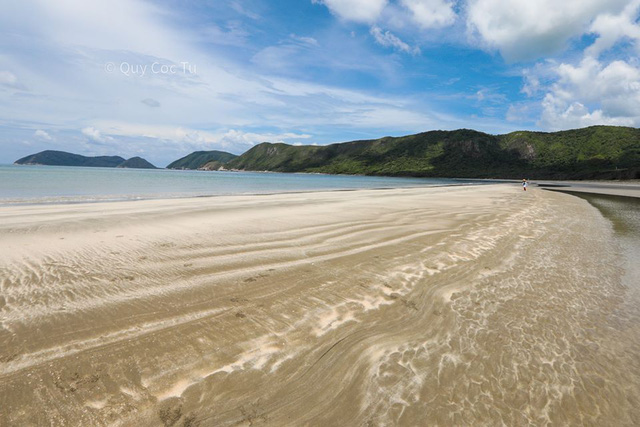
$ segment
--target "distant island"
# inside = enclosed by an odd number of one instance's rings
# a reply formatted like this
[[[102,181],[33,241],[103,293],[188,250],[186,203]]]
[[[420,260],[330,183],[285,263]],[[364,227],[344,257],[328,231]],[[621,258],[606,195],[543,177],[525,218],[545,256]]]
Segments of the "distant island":
[[[126,160],[117,166],[117,168],[126,168],[147,169],[157,169],[155,166],[146,160],[140,157],[136,156]]]
[[[47,150],[24,157],[15,161],[14,164],[25,165],[39,165],[62,166],[97,167],[127,168],[148,169],[157,169],[153,164],[140,157],[133,157],[129,159],[125,159],[119,156],[101,156],[89,157],[61,151]]]
[[[218,170],[223,169],[226,164],[238,156],[227,152],[214,150],[210,151],[196,151],[171,163],[167,167],[167,169],[181,169],[194,170],[198,169],[203,170]]]
[[[626,127],[604,126],[594,126],[587,128],[550,133],[542,132],[520,131],[502,135],[493,135],[466,129],[451,131],[433,131],[401,137],[386,137],[378,139],[339,143],[323,146],[293,146],[282,143],[263,143],[255,146],[240,156],[224,164],[224,168],[238,170],[394,176],[429,177],[488,178],[577,179],[640,179],[640,129]]]

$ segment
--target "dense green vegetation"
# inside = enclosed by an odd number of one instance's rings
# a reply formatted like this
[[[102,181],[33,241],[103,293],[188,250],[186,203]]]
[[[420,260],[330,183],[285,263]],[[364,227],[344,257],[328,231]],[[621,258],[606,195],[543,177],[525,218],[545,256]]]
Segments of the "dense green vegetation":
[[[401,176],[488,178],[607,179],[627,179],[640,178],[640,129],[606,126],[595,126],[582,129],[550,133],[525,131],[496,136],[465,129],[453,131],[433,131],[398,138],[388,137],[374,140],[356,141],[325,146],[293,146],[281,143],[267,143],[259,144],[227,164],[226,168],[288,172],[307,172]]]
[[[207,163],[216,162],[221,166],[237,157],[236,155],[221,151],[217,151],[197,151],[190,154],[171,163],[166,167],[169,169],[198,169],[203,168]]]
[[[134,157],[127,160],[119,156],[103,156],[89,157],[61,151],[48,150],[27,156],[15,161],[14,164],[32,165],[69,166],[94,167],[110,167],[133,168],[156,168],[151,163],[139,157]]]
[[[148,169],[158,169],[152,164],[143,158],[135,156],[129,159],[117,166],[119,168],[127,168]]]
[[[239,156],[220,151],[197,151],[171,163],[167,168],[217,170],[221,168],[231,169],[288,172],[304,172],[401,176],[481,178],[586,179],[640,179],[640,129],[608,126],[594,126],[588,128],[551,133],[522,131],[501,135],[492,135],[465,129],[453,131],[433,131],[396,138],[392,137],[319,146],[293,146],[281,143],[261,143]],[[127,160],[118,156],[87,157],[65,152],[48,150],[16,160],[15,164],[40,164],[44,165],[155,168],[150,163],[138,156]]]

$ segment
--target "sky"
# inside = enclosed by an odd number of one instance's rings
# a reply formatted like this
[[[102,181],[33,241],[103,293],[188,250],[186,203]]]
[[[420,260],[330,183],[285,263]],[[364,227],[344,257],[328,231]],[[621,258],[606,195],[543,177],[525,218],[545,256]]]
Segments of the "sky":
[[[291,144],[320,144],[409,134],[431,130],[469,128],[494,134],[523,130],[552,131],[604,124],[640,127],[640,0],[186,0],[0,0],[0,163],[10,163],[23,156],[51,148],[86,155],[142,156],[160,167],[195,150],[222,150],[240,154],[259,142],[283,142]]]

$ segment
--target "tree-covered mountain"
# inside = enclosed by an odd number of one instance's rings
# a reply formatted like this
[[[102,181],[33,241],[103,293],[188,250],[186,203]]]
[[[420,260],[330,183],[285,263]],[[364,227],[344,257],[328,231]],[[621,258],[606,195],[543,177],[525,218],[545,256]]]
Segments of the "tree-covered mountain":
[[[127,160],[119,156],[103,156],[89,157],[61,151],[47,150],[24,157],[15,161],[14,164],[27,165],[71,166],[90,167],[110,167],[133,168],[156,168],[151,163],[139,157],[134,157]]]
[[[489,178],[602,179],[627,179],[640,178],[640,129],[608,126],[594,126],[588,128],[551,133],[522,131],[501,135],[492,135],[466,129],[451,131],[434,131],[401,137],[386,137],[374,140],[357,141],[320,146],[293,146],[281,143],[264,143],[257,145],[225,165],[230,169],[288,172],[305,172],[401,176]]]
[[[158,169],[155,166],[146,160],[140,157],[136,156],[126,160],[117,166],[119,168],[126,168],[147,169]]]
[[[221,167],[238,156],[227,152],[212,150],[214,151],[198,151],[194,152],[171,163],[166,167],[169,169],[199,169],[203,168],[208,164],[214,162]],[[213,167],[208,167],[208,169],[213,169]],[[214,168],[218,170],[218,167]]]

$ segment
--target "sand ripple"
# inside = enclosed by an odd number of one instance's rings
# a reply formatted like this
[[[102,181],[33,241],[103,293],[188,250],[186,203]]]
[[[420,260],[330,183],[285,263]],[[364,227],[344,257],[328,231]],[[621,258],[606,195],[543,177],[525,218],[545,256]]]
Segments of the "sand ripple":
[[[566,195],[533,191],[524,193],[507,186],[488,186],[261,196],[63,206],[1,208],[0,315],[0,425],[258,425],[532,425],[557,424],[640,425],[640,336],[637,323],[620,307],[625,297],[611,226],[585,201]]]

